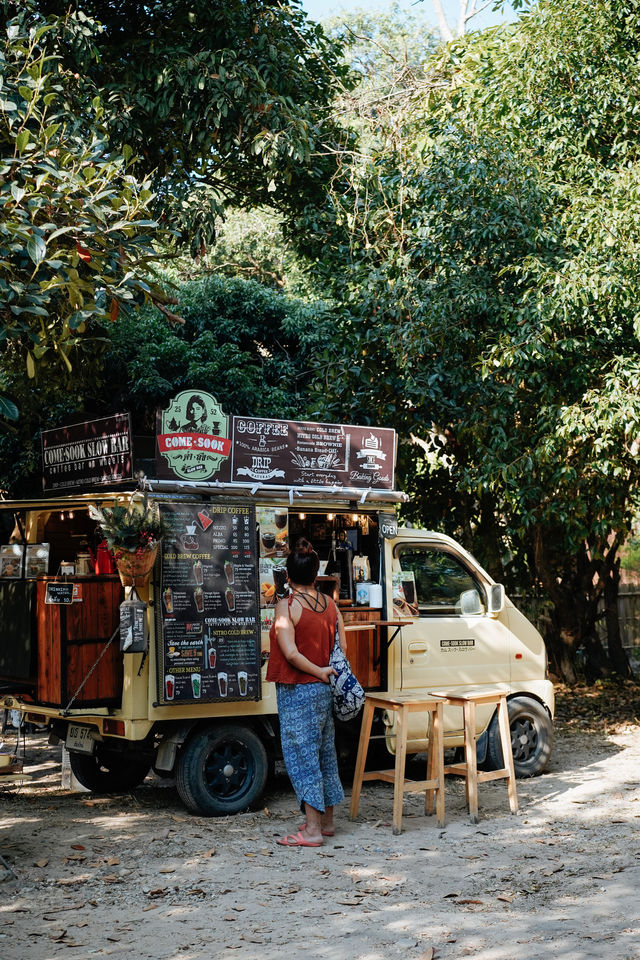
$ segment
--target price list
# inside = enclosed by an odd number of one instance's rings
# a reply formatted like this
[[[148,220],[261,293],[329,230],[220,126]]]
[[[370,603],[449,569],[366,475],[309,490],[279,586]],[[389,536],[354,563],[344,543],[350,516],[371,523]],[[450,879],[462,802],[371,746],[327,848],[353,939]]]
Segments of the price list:
[[[161,505],[168,526],[162,549],[161,605],[162,633],[158,699],[163,703],[260,699],[260,648],[255,507],[249,505],[194,503],[172,503]]]

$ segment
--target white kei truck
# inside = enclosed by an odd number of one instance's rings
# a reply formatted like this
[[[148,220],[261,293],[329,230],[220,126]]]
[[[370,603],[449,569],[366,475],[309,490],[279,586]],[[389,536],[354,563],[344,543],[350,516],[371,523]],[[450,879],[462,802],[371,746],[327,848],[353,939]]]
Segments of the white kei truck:
[[[228,479],[156,478],[94,487],[91,492],[47,491],[42,497],[0,502],[0,709],[19,711],[26,722],[49,728],[51,744],[65,743],[75,777],[91,791],[108,792],[132,790],[152,771],[174,781],[187,809],[205,816],[233,814],[259,804],[280,751],[275,687],[265,679],[274,603],[285,589],[283,570],[288,546],[304,535],[314,544],[322,561],[317,587],[335,598],[346,622],[350,664],[367,691],[466,691],[497,687],[507,693],[516,774],[522,778],[541,773],[550,758],[553,741],[554,693],[542,637],[474,558],[455,541],[441,533],[397,527],[396,508],[407,497],[394,489],[319,483],[317,470],[309,483],[256,479],[240,469]],[[147,584],[124,588],[88,509],[121,502],[134,511],[145,496],[164,514],[167,530]],[[492,707],[477,709],[478,761],[489,769],[503,766],[497,720]],[[339,756],[345,762],[355,757],[360,720],[336,724]],[[461,710],[445,707],[445,750],[463,744]],[[424,752],[428,741],[427,718],[413,713],[408,750]],[[389,753],[395,751],[393,717],[383,715],[378,730]],[[248,432],[234,426],[229,448]],[[255,469],[265,472],[264,437],[258,439],[263,460]]]

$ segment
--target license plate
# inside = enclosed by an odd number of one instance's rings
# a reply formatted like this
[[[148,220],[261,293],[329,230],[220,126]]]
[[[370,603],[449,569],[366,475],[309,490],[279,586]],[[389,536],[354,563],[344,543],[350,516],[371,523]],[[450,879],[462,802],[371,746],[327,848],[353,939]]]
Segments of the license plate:
[[[91,728],[73,724],[70,724],[67,731],[66,744],[66,749],[78,752],[92,754],[94,749],[94,741],[91,734]]]

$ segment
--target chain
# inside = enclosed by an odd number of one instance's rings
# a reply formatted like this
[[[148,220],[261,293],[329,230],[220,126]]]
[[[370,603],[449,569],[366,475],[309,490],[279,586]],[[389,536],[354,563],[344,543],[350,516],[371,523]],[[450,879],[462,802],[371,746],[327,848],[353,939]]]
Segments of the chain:
[[[73,695],[63,712],[63,715],[68,715],[70,708],[77,697],[106,653],[109,647],[121,630],[119,624],[101,653],[90,669]]]

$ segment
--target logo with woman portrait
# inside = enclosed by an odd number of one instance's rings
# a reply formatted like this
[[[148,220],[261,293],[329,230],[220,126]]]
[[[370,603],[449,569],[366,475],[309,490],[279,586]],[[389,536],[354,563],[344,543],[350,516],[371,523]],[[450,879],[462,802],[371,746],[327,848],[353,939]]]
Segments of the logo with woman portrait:
[[[214,476],[219,470],[222,463],[228,459],[231,448],[229,433],[229,418],[221,409],[214,397],[202,391],[188,390],[178,394],[160,415],[157,441],[159,455],[164,458],[171,472],[179,478],[190,480],[205,480]]]

